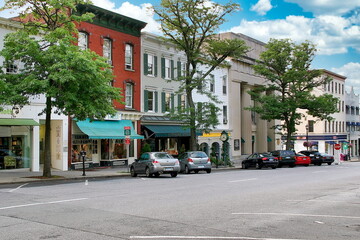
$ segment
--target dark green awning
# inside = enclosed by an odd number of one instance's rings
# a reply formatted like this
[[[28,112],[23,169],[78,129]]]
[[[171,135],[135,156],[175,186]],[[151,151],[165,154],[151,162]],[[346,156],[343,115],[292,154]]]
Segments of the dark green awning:
[[[190,129],[188,128],[184,128],[183,126],[179,125],[144,125],[147,129],[154,133],[155,137],[190,137]],[[201,133],[197,131],[197,135],[201,135]]]
[[[90,139],[126,139],[125,134],[124,127],[130,127],[130,139],[143,139],[144,137],[136,133],[130,120],[107,120],[101,121],[95,120],[91,122],[88,119],[84,121],[80,121],[76,122],[78,126],[82,132],[89,136]]]
[[[34,120],[32,119],[0,119],[0,126],[39,126],[40,124]]]

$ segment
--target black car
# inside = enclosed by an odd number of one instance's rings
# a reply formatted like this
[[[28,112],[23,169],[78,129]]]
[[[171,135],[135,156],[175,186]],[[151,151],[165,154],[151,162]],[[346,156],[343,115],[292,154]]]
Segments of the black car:
[[[325,153],[321,153],[317,151],[307,151],[303,150],[305,151],[300,151],[300,153],[302,153],[305,155],[310,156],[311,160],[311,163],[319,166],[323,164],[321,163],[326,163],[329,165],[331,165],[334,161],[334,156]]]
[[[278,167],[283,167],[281,166],[287,165],[290,167],[295,167],[296,160],[295,157],[296,155],[294,151],[288,150],[277,150],[271,152],[272,156],[277,157],[279,162],[279,163]]]
[[[323,161],[322,157],[320,153],[321,152],[309,150],[304,150],[299,152],[307,156],[309,156],[311,160],[311,164],[318,165],[318,166],[322,165]]]
[[[270,167],[274,169],[278,166],[278,159],[270,154],[271,153],[254,153],[250,155],[246,158],[246,159],[242,161],[242,168],[245,169],[246,169],[250,167],[255,167],[258,169],[260,169],[264,167]]]

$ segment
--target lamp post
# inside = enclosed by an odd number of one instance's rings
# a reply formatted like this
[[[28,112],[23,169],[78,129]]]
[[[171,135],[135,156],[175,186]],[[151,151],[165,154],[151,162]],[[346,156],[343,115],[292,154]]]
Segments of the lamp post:
[[[309,141],[308,136],[309,138],[308,134],[309,128],[308,124],[305,126],[306,130],[306,146],[308,151],[309,145]]]

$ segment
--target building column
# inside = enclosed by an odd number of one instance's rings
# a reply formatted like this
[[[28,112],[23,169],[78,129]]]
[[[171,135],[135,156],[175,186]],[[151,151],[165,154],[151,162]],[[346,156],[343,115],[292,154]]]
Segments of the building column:
[[[39,126],[35,126],[31,128],[31,169],[29,169],[33,172],[39,172],[40,170],[40,143],[39,145],[40,139],[39,140],[40,132],[40,128]]]
[[[242,153],[243,154],[251,154],[252,152],[252,128],[251,111],[243,109],[246,107],[250,107],[251,105],[251,98],[249,94],[247,92],[251,89],[250,85],[244,84],[243,86],[242,84],[241,95],[241,136],[244,141],[246,141],[241,145],[243,146]]]

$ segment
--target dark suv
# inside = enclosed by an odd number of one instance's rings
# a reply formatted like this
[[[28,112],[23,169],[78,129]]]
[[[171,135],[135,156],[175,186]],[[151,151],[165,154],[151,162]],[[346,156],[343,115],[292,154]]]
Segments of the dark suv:
[[[271,153],[273,156],[278,158],[278,167],[283,167],[281,166],[287,165],[290,167],[295,167],[295,163],[296,161],[295,156],[295,152],[290,150],[275,150],[277,151],[272,151]]]

